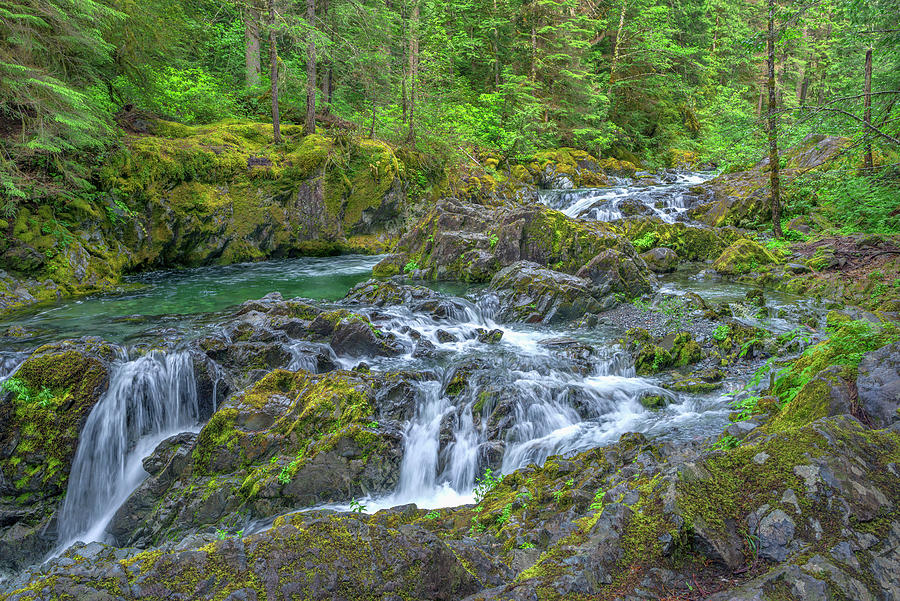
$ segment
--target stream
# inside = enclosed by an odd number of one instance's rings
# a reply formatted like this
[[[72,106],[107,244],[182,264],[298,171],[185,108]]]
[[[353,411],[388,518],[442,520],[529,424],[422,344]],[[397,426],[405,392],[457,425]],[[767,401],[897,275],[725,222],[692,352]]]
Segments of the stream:
[[[496,298],[482,286],[436,285],[452,309],[439,317],[400,305],[381,307],[353,305],[351,310],[367,315],[401,344],[405,352],[391,357],[335,358],[340,368],[351,369],[364,362],[372,371],[400,370],[434,374],[416,385],[416,407],[404,430],[404,453],[397,488],[391,493],[361,500],[368,512],[410,502],[429,509],[473,502],[473,490],[486,456],[498,461],[503,474],[558,454],[574,453],[613,442],[628,431],[664,439],[689,440],[711,435],[729,425],[729,393],[741,387],[737,379],[727,380],[721,389],[707,394],[674,393],[662,387],[659,378],[636,377],[631,358],[616,343],[627,326],[602,319],[596,328],[496,323]],[[335,307],[351,287],[368,279],[379,257],[346,255],[337,257],[289,259],[259,263],[149,273],[128,280],[134,290],[56,303],[0,322],[0,381],[11,375],[30,350],[45,342],[94,335],[122,346],[107,390],[92,411],[82,433],[59,518],[59,552],[74,541],[109,541],[105,529],[119,507],[147,475],[140,463],[160,441],[177,432],[199,430],[203,421],[192,364],[182,347],[184,341],[221,329],[220,323],[241,303],[277,290],[286,298],[303,297],[320,306]],[[607,220],[621,218],[624,207],[637,204],[666,221],[680,219],[691,201],[690,186],[710,177],[706,174],[680,174],[656,186],[633,186],[626,182],[604,189],[545,191],[542,201],[574,217]],[[661,295],[676,296],[695,291],[711,304],[741,303],[750,287],[696,277],[706,265],[690,265],[661,278]],[[734,313],[738,319],[779,333],[794,328],[802,308],[797,298],[766,293],[770,318]],[[466,370],[469,387],[457,396],[447,394],[447,383],[461,370]],[[639,400],[650,394],[669,399],[668,406],[648,411]],[[502,330],[500,343],[479,342],[478,330]],[[506,407],[500,424],[477,418],[500,405]],[[247,532],[268,527],[271,517],[247,525]],[[135,353],[131,349],[143,344],[169,349]],[[430,351],[420,353],[425,340]],[[328,505],[345,511],[348,505]]]

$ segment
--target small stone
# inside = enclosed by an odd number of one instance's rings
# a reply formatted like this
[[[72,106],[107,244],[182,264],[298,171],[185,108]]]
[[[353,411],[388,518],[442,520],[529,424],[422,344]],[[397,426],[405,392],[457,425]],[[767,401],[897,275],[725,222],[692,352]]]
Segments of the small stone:
[[[831,549],[831,553],[834,558],[840,562],[848,565],[858,571],[860,566],[858,560],[854,554],[851,545],[848,541],[842,541],[836,545]]]
[[[796,527],[792,519],[782,510],[776,509],[761,520],[758,528],[759,546],[759,556],[777,562],[782,562],[787,558],[789,551],[788,547],[793,540]]]
[[[765,463],[770,456],[767,452],[760,452],[755,455],[752,459],[755,464],[761,465]]]
[[[781,498],[781,503],[793,505],[795,509],[799,514],[800,508],[798,499],[796,495],[791,488],[786,489]]]

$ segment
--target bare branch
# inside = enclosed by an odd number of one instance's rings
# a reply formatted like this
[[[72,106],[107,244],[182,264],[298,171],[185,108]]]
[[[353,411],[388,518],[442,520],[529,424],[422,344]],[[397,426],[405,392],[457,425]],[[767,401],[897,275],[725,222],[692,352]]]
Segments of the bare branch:
[[[842,114],[855,120],[863,124],[868,129],[880,137],[896,145],[900,145],[900,140],[882,131],[876,127],[867,123],[861,118],[845,110],[832,107],[799,107],[797,108],[786,108],[775,112],[780,113],[794,111],[808,111],[812,114],[823,111],[832,112]]]

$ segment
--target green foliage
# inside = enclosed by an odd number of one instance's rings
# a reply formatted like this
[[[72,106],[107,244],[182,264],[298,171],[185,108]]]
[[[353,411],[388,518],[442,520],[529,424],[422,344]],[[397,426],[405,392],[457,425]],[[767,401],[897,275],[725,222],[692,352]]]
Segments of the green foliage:
[[[713,339],[720,342],[724,342],[730,334],[730,328],[726,323],[721,325],[717,326],[712,335]]]
[[[148,73],[147,87],[139,86],[124,76],[120,76],[115,83],[117,89],[128,98],[143,99],[142,105],[154,112],[176,121],[189,124],[202,124],[215,122],[235,115],[238,111],[237,104],[225,81],[221,80],[201,67],[177,68],[168,66],[159,70]]]
[[[404,267],[404,273],[408,274],[420,268],[417,262],[413,260],[410,260]]]
[[[784,405],[791,402],[806,383],[822,370],[831,365],[841,365],[855,368],[862,359],[863,355],[900,339],[900,328],[895,324],[889,322],[877,326],[865,320],[853,320],[840,323],[832,331],[829,339],[805,350],[800,358],[778,372],[772,389]]]
[[[0,384],[0,390],[9,392],[13,394],[16,402],[26,405],[36,405],[42,408],[48,408],[54,406],[55,396],[51,390],[45,386],[36,391],[28,387],[27,383],[23,380],[14,377],[5,381]]]
[[[824,171],[815,171],[793,180],[786,187],[786,210],[800,215],[811,207],[819,207],[831,221],[838,225],[843,233],[862,232],[892,234],[900,233],[900,215],[897,211],[897,200],[900,195],[900,172],[896,166],[880,170],[874,174],[860,174],[843,166]]]
[[[740,413],[734,421],[743,421],[758,413],[758,403],[761,398],[757,395],[750,395],[738,400],[732,401],[730,406]]]
[[[647,232],[633,241],[633,245],[639,252],[646,252],[655,246],[659,236],[657,232],[651,230]]]
[[[367,507],[366,505],[355,499],[350,501],[350,508],[351,512],[358,513],[362,513],[366,511]]]
[[[740,445],[740,439],[737,438],[731,435],[724,435],[709,448],[714,450],[725,451],[732,449]]]
[[[487,468],[482,476],[476,480],[476,484],[474,490],[474,496],[476,503],[480,503],[486,496],[489,492],[503,481],[504,477],[503,475],[497,475],[489,468]]]

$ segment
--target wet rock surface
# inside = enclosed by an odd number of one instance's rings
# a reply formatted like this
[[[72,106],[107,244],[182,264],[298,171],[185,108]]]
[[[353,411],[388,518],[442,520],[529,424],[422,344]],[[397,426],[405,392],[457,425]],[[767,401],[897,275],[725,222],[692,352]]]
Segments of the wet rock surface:
[[[761,286],[721,301],[717,287],[739,278],[759,279],[760,286],[812,276],[815,263],[787,263],[734,227],[700,227],[686,217],[710,192],[698,189],[655,205],[618,202],[612,224],[574,219],[534,202],[533,187],[604,186],[610,176],[639,178],[637,186],[650,192],[683,176],[674,172],[652,174],[568,152],[529,164],[519,187],[472,172],[454,183],[459,198],[443,199],[414,226],[368,280],[334,303],[284,298],[276,292],[218,315],[177,351],[190,358],[201,415],[196,431],[162,435],[139,463],[147,475],[110,517],[105,544],[76,545],[60,556],[0,584],[0,599],[323,599],[823,599],[891,599],[900,595],[900,509],[896,331],[887,313],[833,312],[778,301]],[[16,571],[41,556],[56,542],[58,506],[77,437],[64,437],[61,456],[22,427],[12,434],[0,428],[0,569]],[[81,420],[75,395],[91,406],[104,386],[77,388],[90,377],[54,380],[41,371],[27,391],[0,395],[4,416],[46,387],[55,405]],[[43,347],[28,362],[69,351],[108,370],[118,349],[93,340]],[[186,334],[175,320],[138,338],[141,354],[174,352],[170,341]],[[384,207],[363,211],[350,230],[368,231],[395,214],[397,189],[390,189]],[[421,285],[430,279],[484,284],[456,297]],[[701,296],[681,288],[689,260],[715,264],[689,281],[707,289]],[[814,141],[790,159],[798,166],[819,159],[826,144]],[[426,509],[409,504],[421,490],[455,494],[454,502],[423,500]],[[322,198],[311,183],[301,200],[315,204]]]
[[[406,506],[367,515],[317,512],[278,518],[271,528],[250,536],[228,535],[225,540],[187,539],[144,554],[95,544],[74,549],[35,572],[27,589],[7,595],[7,599],[49,599],[71,590],[94,596],[106,591],[127,599],[157,598],[179,591],[194,598],[287,598],[297,590],[308,598],[387,598],[399,593],[417,598],[518,599],[608,595],[625,588],[632,599],[655,599],[701,587],[713,599],[776,599],[783,590],[805,600],[840,596],[859,599],[890,599],[898,593],[896,539],[899,533],[896,453],[900,443],[897,433],[869,430],[851,416],[825,418],[795,431],[763,436],[740,448],[717,452],[698,444],[656,445],[637,433],[623,436],[617,444],[568,457],[551,457],[540,467],[534,466],[509,475],[491,489],[478,505],[430,512]]]

